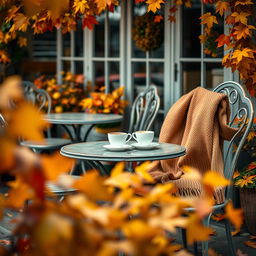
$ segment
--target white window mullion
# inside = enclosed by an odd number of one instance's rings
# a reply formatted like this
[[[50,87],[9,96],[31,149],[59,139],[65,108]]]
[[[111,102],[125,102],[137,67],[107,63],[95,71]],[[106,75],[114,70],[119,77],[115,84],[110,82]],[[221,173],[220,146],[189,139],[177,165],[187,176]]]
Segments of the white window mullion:
[[[105,79],[105,93],[109,93],[110,92],[109,83],[109,65],[108,61],[109,49],[109,22],[108,13],[106,10],[105,22],[104,27],[105,25],[105,31],[104,29],[105,37],[105,43],[104,47],[105,57],[104,65],[105,73],[104,75]]]
[[[73,60],[75,53],[75,48],[74,50],[75,46],[74,39],[75,35],[74,31],[71,31],[70,35],[71,37],[71,45],[70,43],[71,51],[71,73],[73,73],[74,75],[75,71],[75,67],[74,58]]]
[[[62,75],[61,71],[63,70],[62,59],[61,60],[63,50],[62,49],[62,38],[63,38],[61,34],[61,30],[59,28],[57,31],[57,65],[56,69],[57,79],[57,83],[60,84],[62,83]]]
[[[120,54],[119,52],[120,59],[120,81],[120,85],[125,85],[126,88],[127,84],[127,76],[126,69],[127,65],[126,60],[126,50],[125,52],[126,46],[126,37],[127,33],[126,28],[127,28],[126,17],[127,17],[126,12],[126,1],[124,0],[122,0],[121,3],[120,30],[119,29],[120,41]]]
[[[146,54],[146,85],[144,86],[148,87],[150,82],[150,66],[148,58],[149,58],[149,51],[147,51]]]
[[[132,79],[132,60],[131,62],[132,56],[132,15],[133,15],[132,11],[132,7],[133,3],[132,0],[127,0],[127,66],[126,64],[127,72],[127,85],[125,88],[125,93],[128,101],[131,102],[132,102],[134,97],[134,93]]]
[[[164,115],[166,115],[172,103],[172,99],[174,94],[173,92],[175,88],[174,83],[174,79],[171,78],[174,77],[174,71],[175,59],[173,58],[174,54],[174,49],[173,47],[174,43],[172,42],[174,37],[174,32],[173,30],[174,26],[173,22],[171,23],[168,19],[170,6],[170,2],[166,2],[164,12],[164,61],[164,83],[163,90],[164,106],[163,104],[164,110]]]
[[[205,88],[207,87],[206,82],[206,66],[204,62],[204,44],[200,44],[201,48],[201,70],[200,81],[200,85]],[[201,16],[203,16],[205,11],[204,8],[204,4],[205,3],[201,2]],[[204,34],[204,25],[201,25],[201,34]]]

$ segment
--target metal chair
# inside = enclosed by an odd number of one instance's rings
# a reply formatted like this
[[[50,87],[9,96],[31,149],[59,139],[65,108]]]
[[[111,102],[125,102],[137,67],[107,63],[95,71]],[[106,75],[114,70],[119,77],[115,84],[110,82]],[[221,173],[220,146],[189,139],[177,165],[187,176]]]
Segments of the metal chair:
[[[213,91],[219,93],[223,93],[227,95],[229,99],[230,107],[231,112],[229,126],[238,128],[236,133],[233,137],[229,142],[225,142],[226,144],[224,147],[224,176],[231,181],[232,181],[233,174],[237,163],[238,157],[251,128],[253,121],[254,112],[252,104],[250,100],[246,95],[241,85],[235,82],[231,81],[227,81],[217,86]],[[213,212],[206,217],[203,221],[205,226],[209,226],[212,214],[216,211],[223,211],[227,203],[232,200],[232,196],[233,186],[231,185],[226,188],[225,193],[225,201],[221,204],[215,204],[213,207]],[[231,255],[235,256],[236,254],[233,243],[231,232],[231,227],[229,221],[225,219],[226,234],[230,250],[231,250]],[[202,244],[202,256],[208,256],[208,241],[204,241]],[[237,122],[235,122],[236,117],[243,121],[238,127]],[[186,245],[185,229],[182,235],[184,244]],[[186,211],[188,212],[192,212],[196,209],[192,208],[187,208]],[[233,147],[235,141],[237,149],[234,153]]]
[[[24,90],[24,95],[27,100],[38,106],[39,110],[46,108],[46,114],[50,113],[51,109],[51,105],[52,103],[51,98],[47,92],[45,90],[39,89],[32,83],[28,81],[27,81],[22,82],[22,83]],[[67,144],[71,143],[71,141],[67,139],[61,138],[55,138],[51,137],[51,134],[50,129],[47,129],[47,138],[45,138],[44,142],[36,143],[38,142],[32,141],[22,141],[19,143],[23,146],[24,146],[28,147],[37,152],[39,152],[45,150],[54,150],[59,148]]]
[[[130,119],[129,130],[130,133],[140,130],[149,130],[155,119],[160,106],[160,99],[157,92],[157,87],[154,85],[149,85],[151,86],[147,87],[145,91],[139,93],[136,98],[132,106]]]

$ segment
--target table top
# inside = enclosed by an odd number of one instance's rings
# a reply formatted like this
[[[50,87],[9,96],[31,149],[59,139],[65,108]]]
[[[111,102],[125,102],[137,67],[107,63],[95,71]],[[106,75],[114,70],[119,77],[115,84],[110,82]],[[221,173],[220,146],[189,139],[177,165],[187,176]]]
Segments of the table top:
[[[121,115],[113,114],[93,114],[77,112],[73,112],[67,113],[68,112],[64,113],[52,113],[48,114],[45,116],[45,120],[53,124],[58,124],[71,125],[78,124],[82,125],[83,124],[88,125],[95,124],[103,124],[116,123],[120,122],[124,119]]]
[[[176,144],[160,143],[159,147],[153,149],[147,150],[143,150],[135,149],[119,152],[113,152],[106,149],[102,146],[110,143],[107,141],[98,141],[94,142],[89,142],[70,144],[65,146],[61,148],[61,154],[67,157],[84,160],[105,161],[111,161],[115,162],[122,161],[137,161],[158,160],[169,159],[179,157],[185,155],[186,151],[184,147]]]

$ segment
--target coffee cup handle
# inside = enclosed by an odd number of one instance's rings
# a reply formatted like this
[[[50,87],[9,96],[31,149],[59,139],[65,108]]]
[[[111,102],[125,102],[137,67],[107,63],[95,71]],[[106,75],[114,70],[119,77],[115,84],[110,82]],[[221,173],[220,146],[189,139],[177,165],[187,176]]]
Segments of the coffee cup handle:
[[[132,137],[132,134],[128,133],[127,135],[126,142],[130,141]]]
[[[137,141],[138,141],[136,137],[136,133],[132,133],[132,138],[133,138]]]

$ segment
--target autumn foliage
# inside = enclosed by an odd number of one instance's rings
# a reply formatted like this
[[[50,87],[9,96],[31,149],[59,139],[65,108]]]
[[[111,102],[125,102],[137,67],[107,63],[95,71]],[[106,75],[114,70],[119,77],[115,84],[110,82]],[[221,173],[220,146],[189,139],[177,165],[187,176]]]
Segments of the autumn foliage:
[[[17,144],[18,139],[23,137],[29,140],[43,140],[43,131],[48,125],[35,107],[23,100],[20,78],[15,77],[7,79],[0,88],[0,111],[5,119],[1,126],[0,135],[1,146],[0,151],[0,174],[7,173],[13,176],[14,180],[8,183],[9,187],[7,195],[0,194],[0,207],[1,217],[4,216],[5,210],[12,209],[21,211],[20,215],[16,221],[16,227],[13,232],[11,244],[8,248],[0,247],[0,255],[54,255],[58,256],[83,255],[114,256],[121,252],[131,255],[139,256],[144,255],[154,256],[161,255],[190,255],[179,245],[175,243],[173,238],[178,227],[187,229],[187,239],[190,244],[196,241],[209,240],[212,228],[202,226],[202,219],[210,213],[213,202],[212,193],[215,188],[229,185],[229,181],[210,170],[203,177],[198,171],[188,167],[183,169],[187,178],[196,179],[202,184],[203,190],[200,198],[181,198],[171,195],[175,190],[174,184],[160,184],[149,186],[144,184],[153,184],[153,179],[147,171],[151,164],[146,162],[136,168],[134,173],[124,171],[124,162],[117,163],[109,177],[102,177],[97,170],[92,170],[76,179],[66,174],[74,163],[71,159],[65,158],[57,152],[51,155],[37,154]],[[226,208],[225,217],[229,219],[238,230],[242,223],[242,211],[234,209],[230,202]],[[62,189],[71,188],[76,190],[75,194],[67,195],[61,203],[48,185],[53,183],[57,185]],[[184,209],[188,207],[194,207],[195,211],[191,214]],[[23,121],[24,111],[29,114],[29,118]]]
[[[114,11],[114,7],[121,3],[117,0],[0,0],[0,15],[3,21],[1,25],[0,36],[0,61],[6,63],[11,60],[5,50],[6,46],[12,40],[19,37],[18,43],[21,47],[26,45],[27,41],[23,34],[30,26],[35,34],[39,34],[49,30],[57,29],[61,28],[63,33],[69,32],[76,29],[77,20],[82,20],[83,27],[93,29],[94,25],[98,23],[95,17],[105,10]],[[203,3],[215,6],[214,12],[207,12],[201,18],[201,24],[204,24],[204,33],[200,37],[201,42],[205,43],[207,39],[211,38],[216,43],[216,47],[225,47],[226,54],[222,62],[225,67],[231,68],[233,72],[237,70],[240,76],[251,95],[255,96],[256,80],[255,71],[256,73],[255,30],[254,21],[255,5],[253,0],[202,0]],[[147,6],[148,12],[153,12],[156,16],[155,21],[159,22],[163,17],[157,13],[159,9],[164,7],[165,1],[161,0],[135,0],[136,3],[144,2]],[[191,7],[193,0],[175,0],[173,6],[171,6],[168,19],[175,22],[175,13],[180,5]],[[214,34],[214,26],[219,24],[220,20],[224,20],[224,24],[228,25],[228,31],[220,35]],[[205,50],[207,54],[215,55],[216,49],[210,48],[206,45]]]

